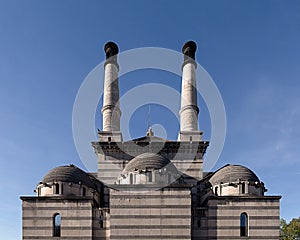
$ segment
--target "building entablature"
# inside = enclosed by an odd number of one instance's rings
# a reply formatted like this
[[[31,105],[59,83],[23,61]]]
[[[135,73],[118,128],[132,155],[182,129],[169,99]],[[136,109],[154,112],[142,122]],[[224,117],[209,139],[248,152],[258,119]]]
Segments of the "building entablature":
[[[121,154],[123,160],[130,160],[135,157],[143,153],[157,153],[163,156],[166,156],[170,159],[187,159],[194,158],[201,159],[205,153],[209,143],[208,141],[194,141],[190,142],[168,141],[170,140],[162,141],[153,141],[131,140],[133,141],[121,142],[102,142],[98,141],[96,142],[92,142],[92,145],[96,154],[104,155],[108,156],[117,154]]]

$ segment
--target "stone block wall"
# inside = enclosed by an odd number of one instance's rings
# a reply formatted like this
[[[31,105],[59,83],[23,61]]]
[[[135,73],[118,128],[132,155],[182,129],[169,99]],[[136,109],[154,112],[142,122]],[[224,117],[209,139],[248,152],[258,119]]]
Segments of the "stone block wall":
[[[52,198],[42,197],[21,197],[22,201],[22,233],[23,239],[63,239],[74,240],[72,239],[92,240],[92,220],[93,222],[92,213],[92,199],[66,199],[51,197]],[[53,238],[53,216],[58,213],[61,215],[61,238]]]
[[[199,227],[199,230],[194,232],[194,239],[262,239],[279,239],[279,222],[280,224],[279,201],[280,197],[274,196],[270,196],[268,197],[221,197],[217,199],[210,199],[207,203],[206,210],[200,218],[202,220]],[[240,217],[242,213],[246,213],[248,217],[247,231],[248,233],[246,237],[241,237],[240,232]]]
[[[143,192],[131,191],[111,190],[110,195],[110,226],[111,234],[110,239],[155,239],[191,239],[191,194],[189,188],[173,188],[169,187],[160,190]]]

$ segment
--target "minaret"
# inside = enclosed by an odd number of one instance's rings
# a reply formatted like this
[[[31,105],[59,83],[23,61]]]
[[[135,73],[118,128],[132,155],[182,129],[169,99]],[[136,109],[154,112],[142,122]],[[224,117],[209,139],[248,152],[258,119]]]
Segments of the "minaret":
[[[195,54],[197,47],[196,42],[190,41],[185,43],[182,49],[184,56],[184,61],[182,67],[182,86],[181,99],[180,120],[180,130],[178,138],[179,141],[202,141],[202,132],[198,130],[198,119],[199,109],[197,105],[197,96],[196,75],[196,71],[197,65],[195,59]]]
[[[103,131],[98,131],[98,136],[100,141],[122,141],[122,138],[120,130],[120,121],[121,113],[119,99],[119,91],[118,76],[119,66],[117,62],[118,47],[114,42],[109,42],[105,44],[104,49],[106,56],[106,60],[104,66],[104,84],[103,105],[102,109],[103,121]]]

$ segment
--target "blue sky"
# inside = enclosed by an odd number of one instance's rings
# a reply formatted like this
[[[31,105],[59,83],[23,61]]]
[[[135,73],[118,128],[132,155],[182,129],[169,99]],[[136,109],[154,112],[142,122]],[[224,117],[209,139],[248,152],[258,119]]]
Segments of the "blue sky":
[[[106,42],[112,40],[118,43],[121,51],[139,47],[162,47],[179,51],[186,40],[192,39],[198,43],[197,60],[212,76],[223,98],[227,116],[227,132],[225,146],[215,169],[227,163],[242,164],[251,168],[265,183],[269,190],[268,194],[279,194],[283,196],[281,203],[281,217],[289,219],[300,216],[298,183],[300,176],[300,150],[298,144],[300,137],[300,96],[299,92],[300,88],[300,1],[257,0],[249,1],[102,1],[95,0],[85,1],[64,0],[44,1],[20,1],[10,0],[0,2],[0,147],[0,188],[1,192],[0,205],[0,233],[2,239],[21,239],[21,206],[20,195],[32,195],[36,185],[47,172],[55,166],[73,163],[84,168],[77,154],[72,137],[72,110],[77,91],[87,74],[104,59],[103,46]],[[151,82],[164,83],[180,91],[180,77],[160,71],[145,70],[131,73],[120,79],[121,94],[142,83]],[[166,126],[168,138],[175,139],[180,125],[166,113],[163,119],[168,119],[168,125],[162,119],[162,108],[153,105],[151,112],[151,124],[159,123]],[[147,105],[137,111],[132,117],[130,125],[132,137],[144,136],[147,126]],[[210,140],[210,119],[204,101],[199,99],[200,109],[199,124],[204,133],[204,139]],[[97,127],[101,128],[100,119]]]

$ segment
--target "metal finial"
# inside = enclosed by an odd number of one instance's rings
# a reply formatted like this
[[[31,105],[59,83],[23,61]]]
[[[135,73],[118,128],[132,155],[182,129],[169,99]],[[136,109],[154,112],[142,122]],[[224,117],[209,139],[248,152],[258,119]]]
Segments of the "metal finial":
[[[149,103],[148,114],[148,127],[147,125],[148,128],[148,132],[147,130],[146,136],[154,136],[154,132],[153,132],[151,127],[150,124],[150,119],[151,107],[149,106],[151,106]]]

